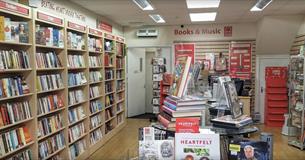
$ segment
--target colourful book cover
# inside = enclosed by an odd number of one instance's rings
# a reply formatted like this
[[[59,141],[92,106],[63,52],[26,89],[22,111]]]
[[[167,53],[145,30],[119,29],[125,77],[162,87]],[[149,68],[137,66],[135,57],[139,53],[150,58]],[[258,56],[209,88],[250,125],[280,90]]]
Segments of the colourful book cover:
[[[19,42],[19,22],[11,21],[11,40],[15,42]]]
[[[176,133],[199,133],[199,126],[200,118],[176,118]]]
[[[5,39],[5,17],[4,16],[0,16],[0,41],[4,41]]]
[[[11,22],[10,18],[5,18],[4,21],[4,27],[5,25],[4,29],[5,33],[4,31],[5,41],[11,41],[12,40],[11,33]]]
[[[28,43],[29,41],[29,27],[27,22],[19,22],[19,42],[24,43]]]

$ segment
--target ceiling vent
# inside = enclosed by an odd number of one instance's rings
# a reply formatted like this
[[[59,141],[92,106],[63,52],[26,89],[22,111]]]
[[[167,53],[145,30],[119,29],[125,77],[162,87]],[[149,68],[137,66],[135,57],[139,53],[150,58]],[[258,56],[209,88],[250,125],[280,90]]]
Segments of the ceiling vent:
[[[138,37],[157,37],[158,35],[158,30],[156,29],[139,29],[136,34]]]

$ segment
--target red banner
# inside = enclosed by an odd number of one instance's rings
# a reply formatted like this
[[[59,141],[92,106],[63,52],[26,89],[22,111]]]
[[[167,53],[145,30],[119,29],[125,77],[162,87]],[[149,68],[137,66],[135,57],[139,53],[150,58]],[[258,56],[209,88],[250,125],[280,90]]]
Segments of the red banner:
[[[181,43],[177,44],[174,44],[175,52],[175,64],[177,60],[180,57],[188,56],[192,57],[192,64],[194,64],[194,59],[195,45],[192,43]]]
[[[28,16],[29,14],[29,9],[24,7],[13,4],[8,2],[3,2],[5,1],[0,0],[0,9],[1,9],[17,13]]]
[[[103,33],[101,31],[89,28],[89,33],[91,34],[100,35],[98,36],[103,36]]]
[[[176,133],[199,133],[199,122],[200,118],[176,118]]]
[[[77,23],[68,22],[68,27],[69,27],[73,29],[81,31],[85,31],[86,27],[81,25],[75,24]]]
[[[112,33],[112,25],[109,24],[104,22],[100,22],[98,26],[99,29]]]
[[[59,18],[48,15],[40,12],[37,12],[37,18],[41,20],[48,21],[46,22],[51,22],[59,25],[63,25],[63,20]]]
[[[230,53],[229,62],[230,60],[229,67],[230,77],[233,78],[247,79],[251,79],[252,65],[252,47],[251,43],[231,43],[230,46]]]

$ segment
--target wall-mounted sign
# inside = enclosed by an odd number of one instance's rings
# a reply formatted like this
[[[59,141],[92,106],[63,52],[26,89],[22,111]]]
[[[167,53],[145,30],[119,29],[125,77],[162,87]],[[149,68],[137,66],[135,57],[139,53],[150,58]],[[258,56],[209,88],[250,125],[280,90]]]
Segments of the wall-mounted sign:
[[[0,9],[6,10],[12,12],[28,16],[29,14],[29,9],[21,6],[17,5],[7,2],[0,0]]]
[[[37,19],[43,20],[49,22],[54,23],[59,25],[63,25],[63,19],[62,19],[49,15],[46,14],[41,12],[37,12]]]
[[[188,27],[176,29],[174,29],[174,35],[177,36],[197,36],[195,35],[202,36],[207,35],[212,36],[214,35],[226,37],[232,37],[233,29],[233,27],[231,26],[215,26],[217,27],[210,26],[212,27],[194,26],[196,27],[192,26],[194,27]]]
[[[73,29],[81,31],[85,31],[86,29],[86,27],[82,25],[77,24],[72,22],[68,22],[68,27],[69,27]]]
[[[99,36],[103,36],[103,32],[100,31],[95,29],[89,28],[89,32],[90,34],[94,34]]]
[[[111,40],[115,40],[115,36],[111,34],[105,33],[104,32],[104,37]]]
[[[252,61],[252,51],[251,47],[252,47],[251,43],[231,43],[230,46],[229,66],[229,73],[231,78],[250,79],[251,79],[252,64],[251,59]]]
[[[125,42],[125,39],[121,37],[117,36],[116,39],[116,41],[123,43]]]
[[[112,25],[109,24],[104,22],[100,21],[98,24],[97,28],[102,29],[100,30],[106,31],[110,33],[112,33]]]
[[[192,64],[194,64],[194,59],[195,45],[192,43],[176,43],[175,45],[174,43],[175,55],[175,63],[176,63],[178,58],[181,57],[188,56],[192,58]]]

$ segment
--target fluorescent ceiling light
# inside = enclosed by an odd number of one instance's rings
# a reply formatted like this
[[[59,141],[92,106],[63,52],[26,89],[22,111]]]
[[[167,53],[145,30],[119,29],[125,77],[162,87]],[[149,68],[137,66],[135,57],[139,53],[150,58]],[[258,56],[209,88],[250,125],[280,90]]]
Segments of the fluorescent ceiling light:
[[[165,23],[165,20],[158,14],[154,14],[152,15],[148,15],[157,23]]]
[[[250,11],[261,11],[269,5],[272,1],[273,0],[258,0],[256,4],[252,7]]]
[[[187,8],[191,9],[192,8],[218,8],[219,6],[220,0],[186,0],[187,6]]]
[[[207,13],[190,13],[190,17],[192,22],[208,21],[215,21],[215,20],[217,13],[215,12],[209,12]]]
[[[142,10],[154,10],[154,9],[150,3],[149,4],[148,0],[133,0],[133,2],[137,4]]]

